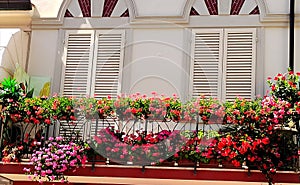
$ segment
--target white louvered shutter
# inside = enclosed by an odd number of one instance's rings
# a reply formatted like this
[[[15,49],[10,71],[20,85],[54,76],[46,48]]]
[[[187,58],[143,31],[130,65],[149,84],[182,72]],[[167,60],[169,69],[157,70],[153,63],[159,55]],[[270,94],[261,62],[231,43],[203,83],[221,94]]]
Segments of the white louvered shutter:
[[[193,51],[192,56],[192,68],[191,72],[192,80],[192,96],[197,97],[201,95],[210,96],[220,98],[221,94],[222,60],[222,49],[223,41],[222,43],[223,33],[222,29],[216,29],[214,30],[193,30],[193,34],[192,51]]]
[[[78,97],[84,97],[90,94],[90,88],[92,72],[94,39],[94,31],[66,31],[65,47],[64,58],[64,64],[62,76],[62,94],[65,96]],[[69,123],[65,121],[60,121],[59,130],[59,134],[63,136],[73,137],[77,134],[85,140],[85,133],[88,128],[82,123],[82,118],[77,118],[81,120],[80,122]]]
[[[117,94],[119,94],[121,86],[120,85],[121,75],[121,71],[123,63],[124,43],[124,38],[125,32],[120,30],[112,30],[107,32],[101,31],[96,31],[96,42],[95,40],[96,45],[94,53],[94,64],[93,71],[94,69],[93,75],[94,73],[93,81],[92,92],[96,98],[98,98],[110,96],[116,98]]]
[[[65,46],[64,61],[64,69],[62,75],[63,75],[62,80],[62,94],[65,96],[73,96],[77,97],[89,95],[90,91],[90,87],[91,73],[93,51],[94,37],[94,31],[67,31],[66,34]]]
[[[238,96],[249,99],[253,98],[255,94],[255,77],[256,43],[256,29],[226,29],[224,36],[224,58],[223,63],[224,69],[223,80],[223,100],[233,100]]]

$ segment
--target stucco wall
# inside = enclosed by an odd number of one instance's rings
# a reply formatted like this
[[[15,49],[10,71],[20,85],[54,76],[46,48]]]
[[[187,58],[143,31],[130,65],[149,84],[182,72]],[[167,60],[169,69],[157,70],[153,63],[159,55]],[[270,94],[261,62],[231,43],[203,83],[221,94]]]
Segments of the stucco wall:
[[[269,76],[273,76],[277,74],[277,73],[281,73],[286,72],[288,66],[289,60],[288,62],[289,52],[289,42],[288,38],[289,30],[286,28],[265,28],[265,47],[263,48],[265,52],[264,63],[265,61],[265,78]]]
[[[134,29],[132,32],[132,42],[127,43],[128,47],[126,49],[131,50],[131,53],[126,53],[131,55],[129,60],[124,67],[123,74],[123,82],[124,86],[123,91],[127,93],[134,93],[138,91],[149,94],[152,91],[156,91],[159,93],[164,93],[170,95],[175,93],[184,97],[183,93],[187,84],[187,71],[185,67],[187,61],[184,54],[186,49],[184,43],[185,42],[184,35],[184,29],[180,28],[176,29]]]

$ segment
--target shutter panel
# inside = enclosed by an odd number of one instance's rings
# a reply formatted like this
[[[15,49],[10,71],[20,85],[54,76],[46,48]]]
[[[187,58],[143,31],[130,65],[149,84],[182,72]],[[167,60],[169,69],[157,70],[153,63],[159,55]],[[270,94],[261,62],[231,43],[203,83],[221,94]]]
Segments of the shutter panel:
[[[62,92],[63,96],[82,97],[90,94],[90,88],[93,52],[94,38],[94,31],[84,31],[67,31],[66,34],[65,46],[64,59],[64,67],[62,79]],[[83,124],[83,118],[78,118],[80,121],[72,123],[69,123],[65,121],[60,121],[59,134],[64,136],[73,137],[77,134],[84,139],[86,135],[85,133],[88,128],[87,124]]]
[[[229,29],[225,31],[225,36],[224,62],[223,64],[224,68],[224,72],[223,95],[223,99],[228,100],[234,100],[238,96],[249,99],[253,98],[255,93],[255,77],[256,43],[256,29]]]
[[[64,70],[62,79],[63,79],[62,85],[63,87],[62,94],[65,96],[73,96],[77,97],[89,95],[90,91],[90,83],[91,75],[92,59],[93,41],[94,37],[93,32],[89,31],[88,32],[84,31],[78,32],[70,31],[66,33],[66,40],[64,62]]]
[[[117,30],[111,30],[107,32],[98,30],[96,33],[94,57],[92,92],[95,98],[100,98],[110,96],[115,99],[120,92],[121,72],[123,66],[123,62],[124,44],[125,31]],[[101,129],[105,128],[110,125],[115,125],[115,120],[107,118],[103,123],[103,120],[99,120],[99,124],[97,125],[95,120],[90,121],[90,129],[87,138],[95,135],[95,133]]]
[[[98,98],[110,96],[116,98],[120,91],[120,85],[121,72],[123,61],[124,39],[124,31],[113,30],[108,32],[98,31],[96,33],[96,48],[94,52],[94,75],[92,91],[97,99]]]
[[[192,54],[192,71],[191,69],[192,75],[192,96],[197,97],[200,95],[210,96],[220,98],[221,94],[221,88],[222,52],[222,44],[223,32],[220,28],[216,30],[193,30],[194,38],[193,37],[192,49],[193,53]]]

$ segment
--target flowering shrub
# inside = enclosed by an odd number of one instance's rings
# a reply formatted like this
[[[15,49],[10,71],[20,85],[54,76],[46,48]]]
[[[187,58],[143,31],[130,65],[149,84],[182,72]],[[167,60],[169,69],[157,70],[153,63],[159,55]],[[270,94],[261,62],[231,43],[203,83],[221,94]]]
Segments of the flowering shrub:
[[[108,98],[103,98],[97,101],[97,110],[99,118],[107,118],[105,117],[110,116],[115,117],[115,110],[113,109],[113,105],[114,101],[112,100],[110,96],[106,97]]]
[[[143,131],[137,131],[134,133],[126,135],[125,133],[114,129],[113,127],[108,127],[99,131],[98,135],[94,136],[94,144],[96,151],[100,151],[101,154],[104,155],[113,161],[124,163],[133,161],[140,164],[155,164],[161,162],[166,159],[178,152],[186,140],[183,136],[181,136],[179,131],[172,131],[163,130],[157,133],[148,132],[147,134]]]
[[[50,111],[51,118],[54,120],[60,120],[75,121],[76,119],[75,114],[74,103],[75,99],[72,98],[55,96],[45,100],[44,106],[45,108],[46,109]]]
[[[288,112],[289,114],[285,116],[285,119],[283,124],[282,122],[282,126],[289,127],[297,127],[298,130],[300,126],[296,123],[300,120],[299,114],[299,110],[298,106],[300,101],[300,86],[299,88],[300,82],[300,73],[294,73],[293,71],[289,70],[288,69],[288,73],[284,74],[279,73],[276,77],[275,75],[273,81],[271,77],[268,78],[267,82],[270,88],[271,88],[270,93],[274,98],[277,98],[288,102],[291,106],[292,110]]]
[[[29,176],[31,178],[42,183],[44,181],[50,181],[59,180],[66,183],[67,179],[64,175],[64,172],[69,171],[74,171],[81,166],[85,166],[87,159],[86,153],[89,148],[87,144],[82,143],[78,143],[78,144],[73,141],[68,141],[61,137],[54,138],[50,137],[46,143],[44,147],[37,149],[32,155],[31,161],[33,165],[33,168],[24,168],[24,170]]]
[[[117,98],[114,102],[114,107],[118,117],[122,120],[129,120],[134,118],[141,119],[167,120],[178,121],[181,119],[181,112],[182,106],[181,102],[175,94],[173,97],[167,97],[163,96],[159,97],[154,91],[152,97],[148,97],[139,93],[134,94],[129,96],[122,95]]]
[[[133,118],[133,116],[131,112],[132,111],[130,106],[131,102],[132,101],[130,97],[126,96],[123,94],[121,95],[119,95],[115,101],[113,103],[114,112],[115,112],[117,117],[121,120],[129,120]]]
[[[165,119],[168,119],[177,122],[181,119],[182,108],[182,104],[181,102],[175,94],[174,93],[173,97],[163,97],[162,99],[166,108],[166,112]]]
[[[198,131],[198,133],[195,131],[186,131],[182,132],[182,134],[187,140],[185,144],[177,154],[175,154],[175,160],[185,159],[193,161],[196,161],[204,163],[208,163],[213,157],[213,152],[209,146],[214,145],[214,144],[219,136],[218,132],[214,130],[210,130],[204,131],[206,130],[202,130]]]
[[[4,163],[11,162],[19,162],[20,158],[22,154],[22,151],[24,147],[20,145],[21,146],[6,145],[4,149],[2,151],[2,160]]]
[[[287,101],[293,105],[295,103],[300,101],[300,87],[299,89],[300,77],[299,79],[300,74],[299,72],[297,73],[292,72],[294,71],[289,70],[288,73],[284,74],[279,73],[278,75],[274,77],[273,82],[271,77],[268,77],[267,83],[271,89],[270,94],[273,95],[273,96],[281,99]]]
[[[233,102],[227,102],[225,106],[226,113],[224,122],[224,126],[220,131],[221,136],[216,144],[213,148],[218,159],[230,161],[236,166],[246,165],[251,166],[255,166],[265,174],[269,182],[272,182],[272,176],[278,168],[282,167],[283,165],[292,166],[293,160],[297,155],[297,148],[295,143],[289,138],[289,143],[284,142],[286,136],[276,129],[278,125],[283,122],[285,117],[289,113],[290,103],[271,97],[265,97],[264,99],[251,101],[243,99],[237,99]]]
[[[82,116],[88,119],[96,118],[98,112],[97,101],[95,98],[79,98],[74,100],[74,105],[76,112],[77,114],[78,112],[78,116]]]
[[[26,123],[30,123],[39,124],[43,123],[47,124],[51,124],[50,117],[51,119],[51,115],[49,111],[52,109],[47,109],[45,106],[46,103],[48,103],[47,101],[43,101],[43,99],[35,97],[33,98],[25,98],[24,101],[21,102],[20,109],[21,111],[20,112],[23,118],[23,121]]]
[[[183,119],[187,121],[196,121],[197,116],[200,116],[201,120],[204,124],[212,124],[221,123],[223,122],[224,112],[224,108],[221,102],[215,98],[202,96],[201,97],[195,98],[190,101],[189,101],[183,105]]]

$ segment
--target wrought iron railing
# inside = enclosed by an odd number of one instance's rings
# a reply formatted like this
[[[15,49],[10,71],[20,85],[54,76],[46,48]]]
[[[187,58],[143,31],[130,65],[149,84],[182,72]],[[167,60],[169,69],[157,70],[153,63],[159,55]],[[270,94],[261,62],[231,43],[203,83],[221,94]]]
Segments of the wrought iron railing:
[[[162,119],[161,120],[141,119],[122,120],[115,117],[108,117],[102,118],[96,117],[92,119],[87,119],[83,117],[79,117],[76,121],[57,120],[53,120],[51,125],[27,123],[18,122],[17,124],[0,118],[0,131],[1,135],[0,146],[2,151],[10,149],[10,152],[14,153],[15,157],[29,158],[35,148],[36,143],[42,143],[50,137],[62,136],[66,138],[72,138],[75,140],[83,140],[89,143],[93,150],[91,151],[90,161],[93,165],[97,162],[108,162],[107,158],[110,158],[110,163],[116,162],[123,165],[132,163],[126,163],[129,161],[119,161],[116,159],[112,159],[108,153],[95,145],[96,137],[101,137],[100,133],[106,131],[109,127],[110,140],[119,139],[121,143],[124,142],[124,138],[133,135],[145,137],[149,134],[159,133],[163,131],[178,132],[180,136],[184,136],[185,140],[176,136],[175,141],[168,139],[169,135],[161,140],[156,142],[159,152],[165,152],[166,148],[178,144],[177,149],[171,150],[171,153],[168,153],[161,159],[166,160],[177,152],[188,142],[190,142],[191,137],[199,138],[192,140],[194,147],[203,150],[200,152],[206,152],[206,149],[204,145],[210,145],[201,140],[205,137],[212,139],[220,137],[220,132],[226,128],[221,124],[205,124],[201,121],[200,117],[196,118],[192,121],[178,121]],[[299,140],[297,140],[298,132],[291,132],[284,130],[282,130],[284,136],[281,142],[282,148],[281,154],[285,155],[287,148],[299,145]],[[295,170],[299,169],[299,158],[294,158],[288,167],[284,163],[281,169]],[[194,167],[195,171],[199,162],[197,158],[193,158]],[[139,165],[150,165],[149,160],[144,163],[136,163]],[[129,150],[133,147],[131,144],[129,147],[122,147]],[[0,158],[4,159],[3,152],[1,152],[0,157]],[[20,150],[17,152],[12,152],[14,146],[16,150]],[[139,145],[143,148],[142,144],[147,144],[146,142]],[[128,146],[128,143],[137,141],[131,141],[126,143]],[[158,135],[153,135],[154,139]],[[153,161],[158,163],[162,161]],[[200,144],[202,148],[198,148]],[[118,145],[119,143],[112,143]]]

